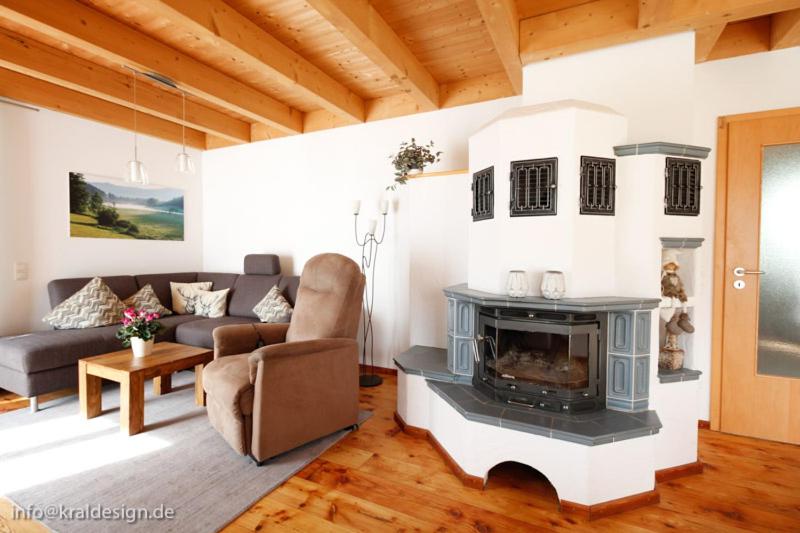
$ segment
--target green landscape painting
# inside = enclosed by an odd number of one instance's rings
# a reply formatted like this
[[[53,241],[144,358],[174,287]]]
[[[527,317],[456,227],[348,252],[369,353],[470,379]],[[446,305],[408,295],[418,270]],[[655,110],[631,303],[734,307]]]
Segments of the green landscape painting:
[[[75,172],[69,172],[70,204],[70,235],[73,237],[181,241],[184,239],[184,194],[182,190],[151,185],[137,185],[114,179]]]

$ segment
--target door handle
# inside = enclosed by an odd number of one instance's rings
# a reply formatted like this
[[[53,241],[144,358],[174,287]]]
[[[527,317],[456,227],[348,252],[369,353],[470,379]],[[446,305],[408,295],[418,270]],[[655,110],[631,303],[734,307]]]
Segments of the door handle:
[[[741,277],[745,275],[763,275],[767,273],[760,270],[747,270],[743,267],[735,267],[733,271],[734,275],[738,277]]]

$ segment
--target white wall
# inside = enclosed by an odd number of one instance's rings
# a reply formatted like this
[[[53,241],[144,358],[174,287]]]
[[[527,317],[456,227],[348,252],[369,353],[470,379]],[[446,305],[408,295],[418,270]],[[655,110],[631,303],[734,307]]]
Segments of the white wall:
[[[365,232],[367,219],[376,217],[378,200],[394,177],[389,157],[402,141],[414,137],[419,141],[433,140],[445,156],[434,169],[467,169],[467,139],[471,133],[503,111],[522,103],[517,97],[492,102],[205,152],[203,156],[204,190],[204,270],[239,271],[245,253],[271,252],[281,255],[283,272],[299,274],[308,258],[323,252],[338,252],[360,261],[360,249],[355,245],[351,204],[354,199],[362,200],[361,232]],[[393,208],[388,218],[388,230],[377,261],[374,325],[376,365],[391,366],[391,358],[414,342],[444,345],[444,298],[439,290],[447,284],[466,281],[466,244],[470,205],[468,178],[464,175],[411,181],[394,195]],[[438,335],[428,328],[438,323]],[[440,312],[442,318],[429,318]]]
[[[414,136],[423,140],[434,139],[446,155],[438,169],[467,168],[467,138],[483,124],[513,106],[574,98],[606,105],[624,114],[628,120],[628,142],[669,141],[716,147],[716,116],[800,105],[800,82],[797,77],[800,48],[695,65],[693,33],[684,33],[529,65],[524,69],[525,91],[523,98],[514,98],[203,153],[204,185],[204,269],[238,271],[243,254],[254,252],[275,252],[284,257],[286,271],[299,272],[307,258],[322,251],[338,251],[357,259],[359,252],[353,243],[350,201],[356,197],[371,203],[373,209],[392,172],[388,158],[401,140]],[[434,319],[435,313],[443,313],[444,302],[435,287],[466,280],[466,232],[459,229],[469,211],[468,176],[438,182],[413,182],[397,195],[389,231],[378,262],[378,290],[376,294],[376,364],[389,366],[392,356],[414,343],[445,345],[444,319]],[[692,364],[702,371],[700,418],[708,418],[710,347],[715,151],[704,165],[701,223],[704,242],[699,269],[706,277],[698,283],[695,343],[697,350]],[[443,207],[438,216],[429,206]]]
[[[69,238],[68,172],[75,171],[121,178],[125,164],[132,156],[132,132],[46,110],[35,112],[0,103],[0,256],[0,335],[44,328],[40,318],[49,310],[46,285],[50,280],[63,277],[199,270],[202,266],[201,179],[200,174],[187,178],[173,171],[174,158],[179,149],[177,145],[149,137],[140,137],[140,157],[148,169],[152,182],[185,189],[185,241],[179,242]],[[29,263],[29,281],[13,281],[13,262]],[[199,162],[201,153],[193,149],[190,154]]]

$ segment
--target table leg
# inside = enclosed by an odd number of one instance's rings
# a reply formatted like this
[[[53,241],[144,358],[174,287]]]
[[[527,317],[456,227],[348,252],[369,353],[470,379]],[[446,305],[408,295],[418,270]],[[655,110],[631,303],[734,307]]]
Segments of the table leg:
[[[79,360],[79,395],[81,415],[87,419],[93,418],[99,415],[102,410],[102,392],[101,387],[102,381],[100,377],[95,376],[88,374],[88,365],[84,360]]]
[[[205,392],[203,388],[203,374],[204,364],[200,364],[195,366],[195,397],[196,405],[201,406],[206,406],[206,396]]]
[[[153,378],[153,392],[155,396],[159,396],[163,394],[166,394],[172,391],[172,374],[168,374],[166,375]]]
[[[121,431],[129,436],[134,435],[142,431],[144,426],[144,381],[142,375],[138,373],[131,373],[120,383],[120,399]]]

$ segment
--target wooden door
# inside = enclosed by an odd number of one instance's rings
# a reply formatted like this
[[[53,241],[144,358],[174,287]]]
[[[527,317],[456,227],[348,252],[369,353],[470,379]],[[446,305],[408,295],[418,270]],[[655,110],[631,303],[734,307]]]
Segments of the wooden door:
[[[721,384],[718,428],[725,432],[785,442],[800,443],[800,111],[792,110],[784,113],[772,112],[725,122],[727,150],[717,156],[727,158],[719,166],[727,175],[721,175],[720,186],[724,188],[718,199],[719,214],[717,224],[724,223],[721,233],[724,237],[724,247],[717,246],[717,297],[723,299],[716,312],[722,311],[721,341],[720,360]]]

